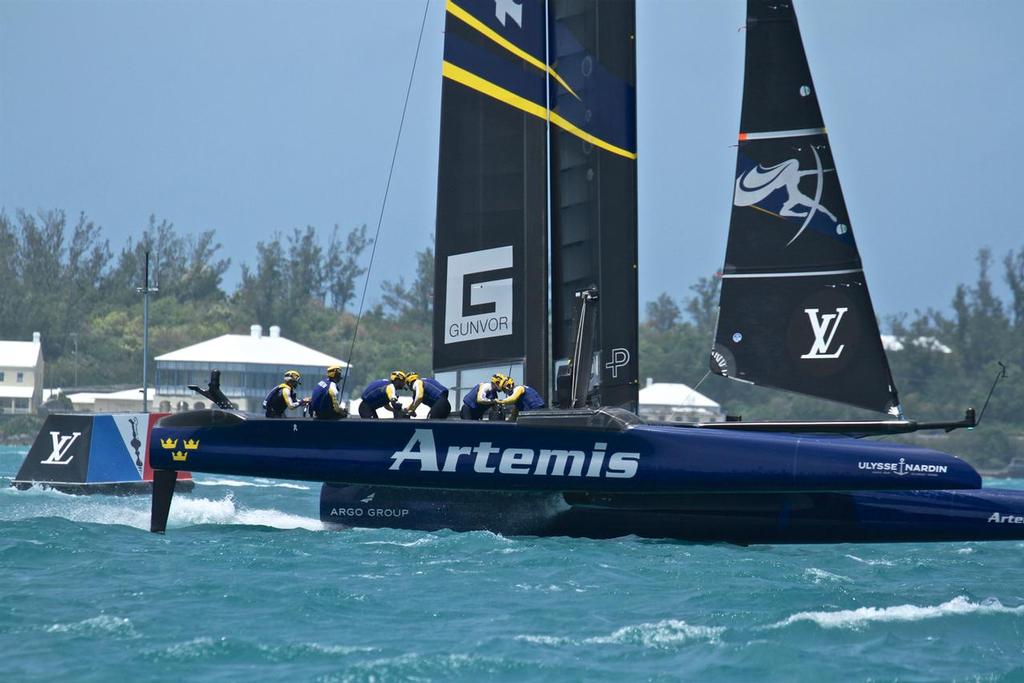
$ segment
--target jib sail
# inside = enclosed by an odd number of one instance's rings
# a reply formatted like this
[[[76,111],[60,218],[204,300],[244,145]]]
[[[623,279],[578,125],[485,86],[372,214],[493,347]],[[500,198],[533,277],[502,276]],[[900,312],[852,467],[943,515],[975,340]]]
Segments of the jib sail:
[[[635,9],[633,1],[607,0],[549,0],[549,47],[551,68],[559,77],[548,80],[551,89],[552,323],[552,347],[555,360],[571,358],[575,340],[572,328],[575,293],[596,286],[599,298],[594,348],[597,372],[597,400],[601,405],[617,406],[636,411],[638,398],[637,341],[637,218],[635,48]]]
[[[899,413],[899,402],[889,368],[802,43],[792,3],[785,0],[748,0],[744,89],[733,204],[716,334],[710,369],[723,376],[799,392],[881,412]]]
[[[500,368],[546,393],[548,321],[547,298],[546,90],[545,9],[544,1],[497,2],[493,0],[449,0],[446,9],[436,235],[433,361],[435,372],[451,387],[464,390]]]

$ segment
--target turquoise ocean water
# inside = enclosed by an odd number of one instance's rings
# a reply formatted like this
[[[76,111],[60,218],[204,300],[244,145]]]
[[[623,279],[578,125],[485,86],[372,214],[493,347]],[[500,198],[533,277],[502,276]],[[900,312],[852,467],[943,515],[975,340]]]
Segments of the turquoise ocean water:
[[[314,484],[198,475],[194,493],[176,496],[166,536],[147,533],[149,497],[81,497],[36,490],[20,492],[8,487],[27,449],[0,446],[0,680],[450,681],[513,680],[585,681],[932,680],[1024,680],[1024,542],[740,547],[624,539],[605,541],[500,537],[489,533],[428,533],[393,530],[323,531],[317,516],[319,486]],[[1024,489],[1024,481],[999,483]]]

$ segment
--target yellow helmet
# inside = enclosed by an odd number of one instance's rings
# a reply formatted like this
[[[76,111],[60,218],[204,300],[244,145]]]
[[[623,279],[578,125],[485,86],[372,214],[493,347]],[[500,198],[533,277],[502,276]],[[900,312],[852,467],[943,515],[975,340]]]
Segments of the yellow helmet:
[[[516,385],[514,381],[511,377],[506,377],[504,381],[501,386],[503,391],[511,393],[514,389]]]
[[[344,367],[340,365],[333,365],[326,368],[326,373],[327,377],[332,378],[340,376]]]
[[[299,372],[295,370],[289,370],[284,373],[284,378],[285,382],[294,380],[297,384],[301,384],[300,379],[301,376]]]
[[[390,375],[390,381],[395,382],[397,381],[404,382],[406,381],[406,373],[400,370],[394,370]]]
[[[489,380],[498,387],[501,388],[507,378],[506,376],[500,373],[495,373]]]
[[[405,381],[407,384],[411,384],[416,381],[420,379],[420,375],[414,372],[410,372],[405,376]]]

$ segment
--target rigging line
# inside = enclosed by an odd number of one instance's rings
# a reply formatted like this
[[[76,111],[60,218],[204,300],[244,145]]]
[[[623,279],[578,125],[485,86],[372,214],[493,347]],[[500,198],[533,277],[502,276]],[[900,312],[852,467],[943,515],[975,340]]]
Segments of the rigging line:
[[[977,427],[981,422],[997,384],[1007,376],[1007,370],[1005,364],[1001,361],[997,361],[1000,369],[996,376],[980,413],[975,421],[974,427]]]
[[[374,239],[359,306],[342,384],[339,394],[343,397],[349,374],[355,346],[376,250],[378,244],[389,191],[406,114],[426,21],[431,0],[426,0],[412,67],[408,84],[388,175]]]
[[[696,391],[706,379],[710,376],[711,372],[709,369],[704,375],[698,382],[697,384],[693,386],[693,390]]]

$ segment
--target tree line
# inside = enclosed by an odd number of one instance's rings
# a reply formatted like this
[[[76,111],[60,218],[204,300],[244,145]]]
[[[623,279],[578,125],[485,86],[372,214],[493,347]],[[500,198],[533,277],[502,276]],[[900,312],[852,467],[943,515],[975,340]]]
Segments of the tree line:
[[[241,277],[231,292],[223,281],[231,264],[213,230],[183,235],[171,222],[151,217],[140,238],[113,250],[100,227],[83,214],[70,221],[62,211],[0,213],[0,339],[30,339],[34,330],[42,333],[46,386],[138,385],[142,361],[142,267],[145,251],[151,253],[151,284],[160,289],[150,301],[150,358],[226,333],[247,334],[250,324],[281,325],[284,336],[345,360],[355,348],[347,394],[395,368],[430,372],[434,253],[428,248],[416,253],[415,272],[384,284],[356,328],[355,309],[362,289],[367,250],[373,244],[364,225],[343,229],[293,228],[257,244],[254,263],[240,263]],[[984,429],[944,436],[941,448],[963,453],[984,466],[1007,461],[1021,448],[1024,420],[1016,411],[1024,396],[1019,380],[1024,363],[1024,247],[997,260],[988,250],[979,251],[977,281],[958,286],[948,310],[916,311],[886,318],[880,326],[902,341],[903,349],[888,355],[906,412],[917,420],[956,420],[970,404],[980,409],[1001,361],[1008,372],[984,418]],[[689,384],[745,419],[833,419],[873,417],[867,413],[824,401],[705,376],[716,321],[720,280],[714,276],[699,278],[681,298],[665,294],[648,303],[640,329],[640,377]],[[1009,296],[1005,301],[995,291],[993,276],[1007,284]],[[945,354],[918,340],[935,339],[951,351]],[[938,436],[903,437],[928,445]]]

